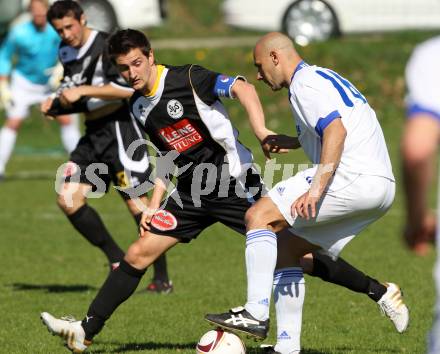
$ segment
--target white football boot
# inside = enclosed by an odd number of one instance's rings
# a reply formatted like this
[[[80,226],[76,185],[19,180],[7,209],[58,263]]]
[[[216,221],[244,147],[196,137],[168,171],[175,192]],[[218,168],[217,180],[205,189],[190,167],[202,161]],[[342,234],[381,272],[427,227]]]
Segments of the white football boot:
[[[409,311],[407,307],[403,302],[401,289],[396,284],[392,283],[386,283],[384,284],[387,288],[386,292],[377,303],[379,305],[381,312],[389,318],[393,323],[396,329],[399,333],[403,333],[407,329],[409,322]]]
[[[85,339],[85,333],[81,325],[81,321],[77,321],[73,318],[69,317],[62,317],[61,319],[57,319],[47,312],[43,312],[40,316],[42,321],[52,335],[57,335],[61,337],[65,340],[67,347],[74,353],[81,353],[85,351],[92,342]]]

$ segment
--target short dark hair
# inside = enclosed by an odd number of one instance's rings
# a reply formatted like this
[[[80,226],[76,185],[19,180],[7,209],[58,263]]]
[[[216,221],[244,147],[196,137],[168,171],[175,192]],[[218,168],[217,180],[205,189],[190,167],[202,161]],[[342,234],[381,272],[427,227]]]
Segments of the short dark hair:
[[[47,14],[47,19],[51,24],[54,19],[61,19],[68,16],[74,18],[79,21],[84,12],[80,5],[76,1],[70,0],[58,0],[53,3],[50,7]]]
[[[115,61],[116,56],[126,54],[133,49],[139,48],[144,55],[148,57],[151,49],[151,45],[148,39],[145,34],[139,31],[131,29],[126,29],[124,30],[120,30],[115,33],[109,38],[108,43],[108,51],[110,56],[113,61]]]

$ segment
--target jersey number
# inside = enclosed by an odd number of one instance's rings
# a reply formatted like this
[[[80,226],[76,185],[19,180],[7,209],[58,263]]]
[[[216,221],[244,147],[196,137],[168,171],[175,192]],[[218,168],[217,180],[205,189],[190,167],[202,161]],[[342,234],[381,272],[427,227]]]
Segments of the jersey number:
[[[355,99],[360,99],[364,103],[368,102],[365,98],[350,82],[331,70],[328,70],[329,73],[319,70],[317,70],[316,73],[325,79],[330,81],[335,88],[336,88],[340,95],[345,105],[349,107],[353,107],[354,105],[353,101],[349,97],[347,89]]]

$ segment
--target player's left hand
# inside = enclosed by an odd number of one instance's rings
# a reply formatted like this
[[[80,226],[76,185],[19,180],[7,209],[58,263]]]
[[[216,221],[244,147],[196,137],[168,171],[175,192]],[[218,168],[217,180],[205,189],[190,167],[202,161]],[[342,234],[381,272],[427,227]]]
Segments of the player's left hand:
[[[274,134],[266,136],[261,143],[263,146],[268,144],[269,151],[273,153],[281,153],[288,152],[289,149],[296,149],[300,147],[299,141],[297,137],[293,137],[282,134]]]
[[[65,89],[61,92],[60,97],[61,100],[70,104],[71,104],[78,101],[82,96],[81,89],[81,87],[73,87],[71,88]]]
[[[146,232],[150,230],[150,224],[153,217],[157,210],[157,208],[147,208],[143,211],[140,223],[140,228],[139,237],[144,237],[146,233]]]
[[[317,205],[321,197],[318,193],[313,193],[309,190],[294,201],[291,207],[291,213],[294,218],[296,214],[297,215],[308,220],[311,218],[315,218],[317,213]]]
[[[265,132],[258,135],[263,153],[266,158],[266,160],[270,160],[271,158],[270,153],[286,153],[290,150],[282,148],[278,146],[270,146],[272,145],[268,143],[268,138],[278,136],[275,132],[269,130],[265,130]]]

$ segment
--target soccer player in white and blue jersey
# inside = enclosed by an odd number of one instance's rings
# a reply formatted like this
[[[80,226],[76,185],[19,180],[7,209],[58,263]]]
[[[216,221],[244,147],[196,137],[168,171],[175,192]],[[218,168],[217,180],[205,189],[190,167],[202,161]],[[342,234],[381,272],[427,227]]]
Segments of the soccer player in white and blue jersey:
[[[289,238],[278,238],[278,257],[273,286],[277,321],[277,345],[267,351],[271,353],[290,354],[300,352],[300,341],[302,310],[304,299],[305,285],[300,258],[314,251],[323,252],[336,259],[346,244],[367,226],[382,216],[392,204],[395,192],[395,183],[384,137],[374,112],[363,95],[347,80],[331,70],[306,64],[297,53],[288,37],[280,33],[269,33],[257,42],[254,51],[254,62],[258,70],[257,78],[264,81],[273,90],[287,89],[290,103],[296,126],[299,143],[315,167],[299,172],[294,176],[277,184],[269,193],[254,204],[246,214],[247,235],[265,235],[274,237],[275,233],[287,227],[294,234]],[[409,323],[408,308],[403,304],[399,287],[391,282],[383,285],[386,289],[378,304],[395,324],[399,332],[403,332]],[[254,322],[261,322],[262,318],[257,317],[263,306],[258,300],[258,294],[253,294],[248,287],[247,312],[232,316],[219,325],[225,328],[247,333]],[[276,152],[282,145],[273,140],[270,147]],[[260,129],[264,122],[252,122],[252,126]]]
[[[440,55],[440,35],[418,45],[411,55],[406,67],[406,81],[408,93],[406,101],[407,105],[407,118],[402,139],[401,150],[405,193],[406,199],[406,223],[404,235],[405,240],[412,251],[419,255],[425,255],[436,236],[437,258],[434,273],[437,295],[435,311],[435,318],[430,337],[428,354],[440,354],[440,258],[440,241],[434,213],[429,209],[428,196],[431,185],[435,179],[435,164],[438,154],[438,147],[440,136],[440,68],[438,64],[438,59]]]
[[[21,126],[23,120],[28,116],[30,106],[44,101],[51,94],[51,88],[48,83],[51,73],[57,62],[57,56],[60,40],[54,29],[47,23],[46,16],[49,3],[45,0],[31,0],[29,9],[32,19],[14,26],[6,38],[0,50],[0,97],[7,114],[7,120],[0,131],[0,180],[4,174],[6,165],[9,159],[15,144],[17,133]],[[67,152],[72,152],[81,136],[77,125],[70,115],[56,117],[61,126],[61,140]]]

